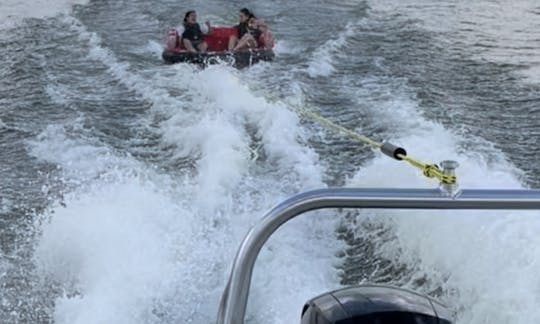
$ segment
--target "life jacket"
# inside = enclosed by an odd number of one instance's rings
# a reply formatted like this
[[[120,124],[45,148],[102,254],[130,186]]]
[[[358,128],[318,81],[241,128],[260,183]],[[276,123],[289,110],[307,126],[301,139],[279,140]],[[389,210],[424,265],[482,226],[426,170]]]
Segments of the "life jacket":
[[[247,32],[248,34],[248,24],[246,23],[239,23],[239,24],[235,26],[238,30],[238,37],[241,39]]]
[[[251,35],[258,41],[262,33],[258,28],[254,28],[250,27],[248,23],[241,23],[236,26],[238,30],[238,35],[240,39],[246,34],[250,34]]]
[[[265,31],[267,32],[262,33],[258,40],[259,47],[263,48],[270,49],[274,48],[275,44],[275,40],[273,36],[270,31]]]
[[[202,41],[203,39],[203,34],[201,30],[200,26],[197,22],[196,24],[185,24],[185,30],[182,35],[182,38],[187,39],[193,42]]]
[[[180,39],[178,31],[175,29],[170,29],[167,34],[166,39],[166,47],[169,49],[174,49],[180,47]]]

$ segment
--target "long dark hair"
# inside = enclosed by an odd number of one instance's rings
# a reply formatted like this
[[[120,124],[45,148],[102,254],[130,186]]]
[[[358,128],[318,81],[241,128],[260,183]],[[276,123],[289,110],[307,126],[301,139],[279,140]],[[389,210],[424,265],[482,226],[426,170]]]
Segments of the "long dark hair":
[[[184,18],[183,22],[184,22],[185,25],[187,22],[188,17],[193,13],[197,12],[194,10],[190,10],[186,12]]]
[[[243,8],[239,11],[248,17],[248,20],[252,18],[256,19],[256,17],[250,10],[246,8]]]

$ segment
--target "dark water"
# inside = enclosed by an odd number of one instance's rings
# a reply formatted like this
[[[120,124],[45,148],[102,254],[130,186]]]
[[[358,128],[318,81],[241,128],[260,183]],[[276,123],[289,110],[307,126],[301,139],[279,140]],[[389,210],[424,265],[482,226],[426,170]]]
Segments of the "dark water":
[[[0,4],[0,9],[12,14],[0,31],[0,312],[1,323],[212,323],[231,259],[242,236],[263,212],[285,197],[303,190],[325,186],[435,186],[406,166],[391,162],[350,140],[299,118],[288,103],[301,104],[340,124],[379,140],[389,139],[407,147],[409,154],[432,162],[453,158],[461,163],[459,176],[463,187],[539,187],[540,120],[539,35],[540,7],[533,1],[521,0],[515,3],[479,0],[473,4],[406,1],[305,1],[301,5],[285,1],[254,3],[253,10],[270,24],[278,41],[276,61],[240,71],[222,65],[203,70],[187,65],[165,66],[159,57],[166,29],[177,24],[187,9],[197,8],[201,20],[208,19],[218,25],[232,25],[244,1],[183,2],[101,1],[74,6],[65,13],[42,15],[37,4],[34,11],[12,11],[13,4]],[[480,213],[446,214],[419,213],[403,219],[401,212],[324,213],[312,220],[297,221],[274,239],[259,260],[249,313],[251,323],[291,323],[297,320],[303,300],[340,285],[369,281],[397,284],[429,293],[450,304],[460,323],[516,323],[529,313],[529,321],[540,317],[533,301],[539,297],[537,230],[540,226],[533,214],[503,213],[493,220]],[[517,310],[510,305],[523,298],[531,301]]]

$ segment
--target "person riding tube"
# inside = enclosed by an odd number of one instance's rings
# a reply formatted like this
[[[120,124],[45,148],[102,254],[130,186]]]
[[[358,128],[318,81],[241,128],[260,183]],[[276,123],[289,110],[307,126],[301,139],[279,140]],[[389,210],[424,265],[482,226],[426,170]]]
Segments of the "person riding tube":
[[[258,20],[252,12],[248,8],[244,8],[240,10],[239,17],[239,24],[235,26],[238,32],[238,36],[232,36],[229,41],[229,50],[234,51],[243,50],[241,49],[258,48],[259,46],[259,40],[262,34],[269,30],[266,24],[260,20]]]
[[[204,35],[212,34],[212,28],[209,22],[206,22],[203,28],[197,23],[197,15],[195,11],[191,10],[186,12],[183,23],[184,29],[182,36],[182,42],[187,51],[194,53],[200,52],[203,53],[207,51],[208,47],[207,43],[204,40]]]

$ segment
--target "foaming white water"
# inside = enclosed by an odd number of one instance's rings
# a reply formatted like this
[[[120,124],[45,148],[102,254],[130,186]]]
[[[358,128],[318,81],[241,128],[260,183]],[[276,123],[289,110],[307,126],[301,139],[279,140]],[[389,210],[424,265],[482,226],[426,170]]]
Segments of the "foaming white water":
[[[146,322],[155,316],[153,302],[158,303],[169,295],[175,287],[171,282],[177,256],[182,250],[181,237],[173,235],[177,226],[181,226],[187,234],[190,230],[189,223],[183,223],[180,208],[153,183],[147,181],[140,165],[128,157],[120,157],[106,147],[80,138],[69,138],[64,125],[49,126],[35,141],[29,142],[31,153],[38,158],[54,163],[62,168],[66,182],[79,185],[76,190],[65,195],[62,202],[65,207],[53,206],[45,218],[49,219],[42,228],[42,236],[35,255],[36,262],[42,274],[60,285],[63,293],[56,302],[55,319],[58,323],[91,323],[90,319],[104,323],[123,323]],[[161,206],[167,208],[155,212]]]
[[[204,87],[208,81],[204,78],[197,78],[197,68],[192,65],[184,64],[172,66],[167,66],[158,70],[142,71],[145,75],[138,74],[131,70],[129,64],[119,61],[113,53],[102,45],[101,39],[97,34],[90,32],[77,20],[71,17],[66,17],[68,21],[79,34],[82,40],[89,42],[90,46],[89,58],[97,60],[109,67],[109,72],[126,86],[134,91],[152,104],[154,112],[168,117],[162,128],[164,137],[167,142],[177,147],[177,157],[199,156],[198,171],[201,176],[200,186],[199,190],[201,203],[211,209],[218,200],[207,198],[215,196],[209,192],[223,194],[230,188],[235,186],[247,169],[246,162],[250,155],[248,137],[243,126],[236,127],[231,126],[221,112],[215,110],[217,102],[211,101],[204,95],[208,92]],[[232,77],[232,69],[220,68],[220,72]],[[181,90],[182,94],[175,96],[169,93]],[[199,113],[203,110],[209,113],[216,111],[215,115],[203,114]],[[212,163],[219,158],[221,163]],[[208,204],[203,204],[202,200],[206,200]]]
[[[213,66],[193,75],[190,79],[192,89],[199,95],[191,99],[197,109],[199,122],[186,127],[185,123],[190,121],[184,112],[176,112],[163,126],[165,139],[172,144],[176,143],[180,154],[200,155],[197,166],[200,178],[198,194],[204,196],[204,206],[215,206],[215,202],[208,198],[232,191],[248,177],[252,193],[263,191],[265,197],[280,200],[291,189],[297,191],[322,186],[321,171],[314,153],[305,146],[305,136],[298,125],[298,117],[280,104],[270,103],[265,98],[256,96],[241,79],[243,73],[221,66]],[[303,219],[294,224],[289,225],[271,241],[259,261],[258,269],[255,274],[253,299],[250,305],[250,323],[290,323],[298,318],[298,306],[309,297],[336,286],[329,251],[336,250],[332,221]],[[254,178],[249,172],[251,153],[254,149],[267,156],[264,164],[279,171],[276,178],[260,175]],[[268,269],[275,269],[275,262],[288,266],[277,271],[275,276],[268,276]],[[316,242],[320,253],[315,253],[311,247],[304,248],[302,242]],[[320,269],[316,274],[305,276],[305,269],[310,268],[317,263],[316,269]],[[251,148],[249,137],[256,137],[261,142],[259,147]],[[276,299],[270,296],[281,296],[284,292],[290,294],[288,298]],[[255,129],[255,133],[250,133],[249,128]],[[216,159],[221,162],[216,166]],[[267,298],[272,298],[271,304]]]
[[[48,130],[31,144],[32,152],[38,158],[59,164],[70,182],[77,180],[91,183],[67,194],[63,200],[65,207],[55,206],[47,216],[50,220],[42,229],[43,233],[36,254],[37,263],[42,273],[60,284],[64,293],[56,302],[55,319],[58,323],[158,323],[161,315],[173,320],[179,320],[174,316],[193,317],[193,313],[181,305],[187,299],[177,295],[181,290],[193,299],[190,294],[205,294],[192,290],[191,281],[195,271],[202,273],[206,265],[193,263],[191,256],[203,251],[196,251],[200,241],[191,226],[202,226],[191,213],[186,213],[182,208],[183,199],[189,200],[189,193],[169,192],[173,186],[165,177],[153,174],[128,157],[119,157],[105,147],[87,143],[82,139],[66,141],[65,132]],[[64,147],[60,151],[54,147]]]
[[[264,150],[278,161],[289,161],[299,175],[304,188],[310,188],[322,183],[317,165],[315,154],[296,140],[305,137],[298,125],[298,118],[283,106],[273,105],[251,94],[246,86],[241,84],[238,71],[230,67],[216,66],[198,72],[194,66],[185,64],[170,66],[157,70],[148,71],[148,76],[142,76],[131,71],[127,63],[119,62],[115,55],[102,46],[100,37],[88,31],[80,22],[71,17],[66,17],[82,39],[91,43],[90,57],[106,64],[113,75],[125,85],[153,104],[154,111],[170,117],[162,126],[164,139],[177,146],[179,157],[200,155],[199,165],[199,174],[211,180],[201,182],[201,197],[209,197],[207,191],[222,192],[234,186],[241,178],[247,169],[244,162],[250,155],[248,136],[245,129],[248,124],[257,126]],[[177,91],[182,88],[182,94],[177,97],[171,95],[168,91]],[[222,160],[220,164],[208,163],[218,157]]]
[[[340,51],[347,43],[347,38],[353,36],[355,31],[354,28],[355,24],[349,22],[342,31],[334,38],[332,38],[327,41],[321,46],[315,50],[309,63],[307,69],[307,73],[312,77],[329,76],[336,71],[332,62],[335,60]]]
[[[5,128],[7,127],[5,123],[0,119],[0,129]]]
[[[540,252],[536,247],[540,241],[535,233],[540,229],[539,212],[449,211],[381,211],[376,214],[391,216],[388,226],[395,230],[397,241],[386,242],[381,253],[392,260],[405,263],[415,270],[414,279],[427,278],[426,292],[441,286],[446,293],[444,300],[458,312],[458,323],[517,323],[525,321],[538,322],[540,315],[536,304],[540,294],[536,288],[540,283],[537,274],[539,270]],[[436,162],[446,159],[456,159],[461,165],[457,171],[461,188],[522,188],[519,178],[519,173],[499,152],[499,160],[489,161],[479,155],[461,151],[459,146],[461,139],[455,134],[436,123],[427,121],[420,116],[413,105],[404,100],[399,107],[409,118],[396,117],[412,131],[392,139],[398,144],[410,149],[409,154],[423,160]],[[349,186],[376,187],[433,187],[438,184],[433,181],[426,181],[417,170],[380,155],[350,180]],[[396,115],[389,112],[388,117]]]
[[[256,126],[256,132],[255,136],[259,137],[265,152],[271,159],[275,159],[281,169],[292,168],[300,176],[299,180],[306,188],[321,185],[320,170],[317,164],[317,157],[314,152],[304,146],[306,136],[300,128],[298,116],[279,103],[270,103],[265,98],[254,95],[247,86],[241,82],[241,74],[235,74],[231,68],[224,71],[223,67],[218,66],[205,69],[191,78],[193,85],[201,95],[196,101],[206,102],[204,112],[215,111],[225,119],[236,129],[245,130],[247,126]]]
[[[163,44],[161,44],[155,41],[149,41],[145,49],[146,52],[149,52],[153,54],[153,56],[159,59],[161,59],[163,48]]]
[[[24,18],[41,18],[54,16],[63,13],[68,13],[74,4],[86,4],[89,0],[30,0],[32,1],[24,0],[2,0],[0,3],[0,21],[7,25],[7,22],[17,22]]]
[[[248,87],[240,82],[241,73],[231,67],[215,66],[199,72],[193,65],[183,64],[161,68],[157,70],[135,72],[130,70],[129,64],[118,61],[114,54],[102,45],[100,37],[96,34],[88,31],[79,21],[72,17],[65,18],[79,34],[81,39],[89,42],[91,46],[89,56],[107,65],[110,73],[125,85],[152,103],[155,110],[171,117],[164,125],[165,136],[172,143],[181,143],[185,133],[177,136],[172,133],[185,130],[173,126],[178,122],[192,124],[191,128],[200,133],[196,137],[212,135],[213,125],[207,120],[220,118],[220,114],[237,124],[236,131],[244,132],[246,124],[242,121],[262,127],[258,135],[269,135],[262,138],[265,148],[281,157],[310,165],[316,163],[317,156],[296,141],[305,137],[298,125],[298,117],[281,105],[271,104],[264,99],[251,94]],[[180,149],[181,154],[192,152],[192,142],[186,141],[187,146]],[[309,176],[304,179],[313,179],[312,183],[320,183],[320,176],[313,180],[314,169],[309,169]],[[204,123],[203,127],[193,126],[193,119],[197,119]],[[170,95],[171,90],[184,92],[179,96]],[[240,134],[235,138],[243,140],[245,134]],[[287,153],[302,153],[298,157]],[[297,172],[304,172],[302,168],[298,168]],[[293,144],[295,152],[289,148]],[[210,116],[213,111],[218,114]],[[167,132],[173,127],[173,132]],[[235,131],[234,126],[230,131]]]
[[[42,136],[33,143],[33,153],[41,159],[57,163],[65,170],[65,175],[83,182],[79,171],[92,178],[90,183],[66,194],[63,200],[65,207],[55,206],[45,217],[51,221],[45,223],[35,256],[41,274],[60,284],[63,295],[56,301],[55,316],[56,323],[139,323],[182,322],[206,323],[214,321],[218,303],[232,257],[242,237],[251,223],[284,194],[273,178],[259,179],[245,178],[227,194],[207,192],[209,202],[222,208],[210,210],[195,197],[202,194],[198,191],[208,189],[197,183],[198,179],[185,179],[174,181],[166,176],[154,174],[128,157],[119,157],[106,148],[97,146],[94,154],[79,154],[92,151],[84,141],[68,141],[63,150],[44,150],[40,148],[60,146],[67,141],[60,131],[60,136],[48,135]],[[289,323],[297,318],[302,302],[315,294],[328,289],[333,281],[330,273],[321,272],[309,274],[304,273],[304,268],[332,269],[332,227],[326,222],[319,219],[302,221],[289,226],[269,244],[257,265],[265,270],[253,282],[250,317],[257,323]],[[277,300],[271,296],[280,293],[288,296]],[[273,314],[261,313],[260,309],[274,310]],[[109,168],[120,161],[125,167]],[[321,251],[315,256],[311,255],[314,250]],[[101,160],[111,158],[110,164]]]
[[[265,98],[255,96],[241,80],[239,72],[217,66],[208,68],[192,76],[191,83],[200,95],[192,100],[205,113],[198,123],[187,127],[183,126],[186,121],[184,112],[175,114],[163,126],[166,141],[177,144],[179,155],[192,154],[200,155],[197,168],[201,178],[197,192],[204,197],[204,206],[215,206],[215,202],[208,198],[216,194],[234,191],[237,183],[245,181],[247,175],[250,179],[249,186],[256,186],[255,192],[264,191],[267,198],[281,199],[293,182],[295,191],[322,186],[321,175],[316,156],[304,144],[304,135],[299,128],[297,116],[281,105],[269,103]],[[329,251],[336,250],[332,222],[324,220],[302,220],[286,227],[275,239],[270,241],[259,261],[259,270],[255,274],[253,299],[250,305],[250,323],[290,323],[298,318],[298,306],[308,298],[335,286]],[[269,157],[264,163],[278,170],[278,178],[262,180],[267,176],[257,175],[263,179],[253,179],[249,173],[250,142],[245,140],[251,136],[258,137],[261,146],[255,149]],[[275,262],[285,265],[287,269],[278,270],[277,276],[268,276],[268,269],[275,269]],[[304,248],[302,242],[317,242],[320,253],[315,253],[311,247]],[[305,276],[305,269],[310,268],[316,263],[317,274]],[[285,292],[291,295],[287,298],[276,299],[270,296],[281,296]],[[246,129],[253,127],[257,131],[251,135]],[[291,287],[303,287],[295,292],[291,293]],[[274,299],[270,304],[268,298]],[[294,247],[292,251],[286,247]],[[214,164],[219,159],[219,165]]]
[[[148,115],[159,114],[161,121],[158,131],[179,157],[187,157],[195,161],[196,172],[179,179],[154,172],[152,168],[114,151],[91,138],[74,135],[62,125],[51,126],[29,145],[35,157],[59,165],[70,183],[84,183],[65,195],[63,202],[66,207],[56,206],[45,216],[51,220],[43,226],[43,236],[38,245],[36,257],[40,272],[59,283],[64,293],[56,302],[55,319],[58,323],[108,323],[213,322],[229,266],[242,237],[263,212],[286,196],[303,189],[323,186],[317,155],[304,144],[305,136],[296,116],[279,104],[274,104],[254,95],[242,80],[242,73],[220,65],[201,71],[187,65],[160,67],[151,71],[135,71],[103,46],[98,36],[88,31],[77,21],[73,21],[73,27],[90,46],[90,57],[108,66],[110,75],[153,105]],[[318,218],[299,220],[283,229],[269,244],[257,264],[256,278],[253,282],[249,314],[252,323],[289,323],[297,321],[304,300],[336,286],[331,272],[336,241],[333,237],[333,222]],[[266,156],[263,163],[252,159],[258,154]],[[304,269],[329,269],[309,273]]]
[[[122,183],[106,184],[97,182],[80,198],[70,194],[64,201],[69,207],[56,209],[50,224],[46,225],[36,255],[39,265],[49,278],[61,283],[64,293],[56,302],[55,318],[58,323],[139,323],[152,322],[154,307],[159,308],[159,303],[174,295],[175,284],[176,258],[180,259],[189,245],[186,241],[191,231],[190,225],[174,202],[149,185],[142,184],[136,179],[124,179]],[[174,233],[178,226],[186,236],[184,240]],[[156,212],[160,207],[165,209]]]
[[[65,166],[64,171],[65,175],[70,178],[66,180],[87,179],[91,179],[99,177],[105,170],[120,169],[127,169],[134,166],[133,160],[125,159],[120,159],[115,156],[105,147],[89,142],[82,142],[66,135],[66,131],[64,125],[49,125],[42,133],[37,136],[36,140],[29,142],[32,155],[43,158],[50,162],[58,165]],[[75,128],[80,127],[81,120],[74,122]]]
[[[277,55],[284,54],[288,54],[293,55],[301,53],[302,49],[300,46],[296,45],[295,44],[294,42],[285,40],[280,40],[278,43],[277,41],[274,50],[274,51]]]

